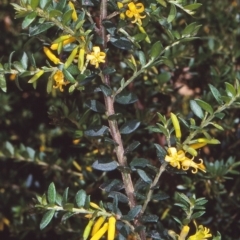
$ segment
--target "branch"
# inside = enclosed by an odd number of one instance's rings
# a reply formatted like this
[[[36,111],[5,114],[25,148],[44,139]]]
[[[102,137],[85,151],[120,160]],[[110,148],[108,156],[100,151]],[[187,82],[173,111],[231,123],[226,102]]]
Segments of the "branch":
[[[118,125],[116,120],[108,120],[111,135],[114,141],[118,144],[115,148],[116,155],[118,162],[120,166],[124,167],[128,166],[126,157],[124,155],[124,149],[123,144],[119,130]],[[130,208],[133,208],[136,204],[136,200],[135,200],[133,183],[130,175],[131,174],[122,172],[122,177],[125,188],[125,191],[129,201],[128,203]],[[103,41],[103,47],[105,50],[107,46],[107,42],[106,31],[103,25],[102,26],[102,21],[107,18],[107,0],[103,0],[101,1],[100,12],[100,29],[99,34]],[[111,115],[115,114],[114,103],[114,97],[112,96],[104,96],[104,98],[106,109],[106,113],[107,117],[111,116]],[[109,86],[110,82],[109,75],[105,75],[101,74],[101,76],[103,83]],[[107,59],[104,67],[108,66],[107,65]]]

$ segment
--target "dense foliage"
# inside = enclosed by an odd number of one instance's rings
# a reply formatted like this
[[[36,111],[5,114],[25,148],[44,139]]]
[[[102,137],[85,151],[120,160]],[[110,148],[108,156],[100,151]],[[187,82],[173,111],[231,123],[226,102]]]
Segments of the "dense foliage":
[[[214,239],[239,240],[240,225],[239,206],[240,197],[239,182],[240,151],[238,151],[240,140],[239,96],[240,21],[238,1],[193,1],[189,0],[177,1],[156,0],[146,1],[88,0],[76,1],[34,0],[4,1],[0,3],[1,40],[0,57],[0,239],[89,239],[88,235],[97,223],[108,239]]]

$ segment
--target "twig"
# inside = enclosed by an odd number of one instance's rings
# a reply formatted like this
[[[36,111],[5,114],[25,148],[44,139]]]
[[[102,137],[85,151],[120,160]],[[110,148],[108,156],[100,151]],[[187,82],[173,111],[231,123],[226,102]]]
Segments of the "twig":
[[[146,209],[148,204],[151,199],[154,189],[153,189],[157,184],[162,174],[165,170],[167,165],[167,163],[163,163],[160,168],[156,176],[155,177],[154,181],[151,183],[149,191],[147,195],[147,197],[144,203],[141,211],[141,216],[145,211]]]

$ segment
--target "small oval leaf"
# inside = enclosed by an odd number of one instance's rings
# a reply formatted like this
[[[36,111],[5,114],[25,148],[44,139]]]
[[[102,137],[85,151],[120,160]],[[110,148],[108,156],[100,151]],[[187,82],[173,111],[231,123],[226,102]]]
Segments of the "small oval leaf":
[[[82,189],[80,190],[79,190],[76,194],[75,198],[77,206],[81,208],[82,207],[85,205],[86,198],[87,196],[86,192]]]
[[[54,204],[56,200],[56,191],[54,183],[53,182],[49,185],[47,193],[48,201],[50,204]]]
[[[96,160],[92,165],[93,168],[97,170],[104,171],[104,172],[107,171],[111,171],[115,170],[118,166],[118,163],[116,161],[106,162],[101,162],[101,160]]]
[[[190,100],[190,107],[194,114],[201,119],[203,119],[204,115],[204,114],[201,107],[199,106],[195,100]]]
[[[43,216],[43,217],[40,223],[40,227],[41,231],[43,229],[49,224],[53,217],[55,212],[56,211],[52,209],[52,210],[47,211]]]
[[[120,131],[121,134],[129,134],[136,130],[139,126],[140,125],[140,121],[136,120],[131,120],[127,122],[121,126]]]

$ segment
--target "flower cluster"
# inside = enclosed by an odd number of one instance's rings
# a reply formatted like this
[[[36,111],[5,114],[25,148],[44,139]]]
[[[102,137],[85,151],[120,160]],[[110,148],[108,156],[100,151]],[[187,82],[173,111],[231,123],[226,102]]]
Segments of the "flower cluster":
[[[130,22],[134,23],[139,23],[137,24],[142,25],[142,19],[146,17],[146,15],[141,15],[141,13],[143,13],[145,9],[143,4],[141,3],[137,3],[131,2],[126,6],[128,6],[128,10],[126,10],[125,14],[124,13],[120,13],[120,17],[121,19],[125,19],[125,15],[129,18],[133,18],[135,19]],[[118,8],[120,9],[124,7],[123,3],[119,2],[117,2]]]
[[[115,216],[111,216],[107,217],[104,215],[99,216],[101,217],[95,218],[91,218],[85,228],[83,234],[83,240],[87,240],[90,236],[91,237],[90,240],[99,240],[107,231],[107,240],[114,240],[115,236],[116,228],[116,220]],[[98,210],[102,210],[97,204],[90,202],[90,206]]]
[[[200,160],[200,163],[196,163],[193,161],[194,157],[190,159],[191,158],[186,157],[185,152],[182,150],[176,151],[178,150],[174,147],[171,147],[167,149],[168,155],[166,155],[165,160],[167,162],[173,167],[175,167],[179,169],[185,170],[185,171],[189,169],[190,167],[193,168],[192,173],[197,173],[199,169],[204,172],[205,172],[205,167],[202,159],[198,159]]]
[[[58,70],[57,70],[53,77],[54,81],[55,81],[56,85],[52,86],[55,88],[59,88],[60,91],[63,92],[63,86],[67,86],[65,85],[69,84],[69,82],[64,80],[64,76],[62,71]]]
[[[210,233],[210,229],[207,228],[202,225],[197,226],[195,222],[194,223],[196,227],[196,232],[195,234],[188,237],[187,240],[208,240],[206,239],[212,237],[212,234]],[[188,235],[190,228],[188,225],[184,225],[179,235],[174,232],[175,231],[169,230],[168,232],[169,236],[173,237],[175,239],[181,240],[185,240]]]
[[[93,48],[93,52],[92,52],[89,54],[87,54],[86,59],[91,62],[90,63],[91,65],[95,65],[95,68],[99,68],[99,63],[105,63],[106,53],[100,51],[100,47],[96,46],[94,47]]]

